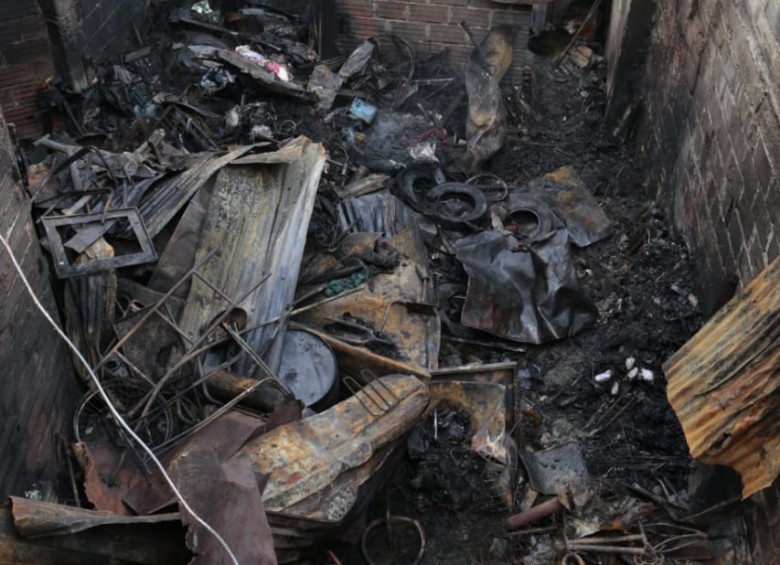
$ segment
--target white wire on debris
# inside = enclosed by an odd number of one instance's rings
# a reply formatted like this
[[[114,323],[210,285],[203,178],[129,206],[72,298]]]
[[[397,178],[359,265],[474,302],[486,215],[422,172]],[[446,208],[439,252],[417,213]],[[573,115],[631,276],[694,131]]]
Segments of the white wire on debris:
[[[119,413],[114,406],[88,362],[77,348],[62,330],[40,302],[22,270],[11,248],[5,238],[0,234],[0,241],[8,253],[13,265],[35,305],[49,323],[75,354],[87,371],[90,377],[115,420],[146,453],[159,469],[165,481],[171,489],[177,499],[195,521],[204,527],[222,546],[234,565],[241,565],[230,547],[220,534],[194,511],[179,490],[159,459],[155,455],[152,450],[134,431]]]

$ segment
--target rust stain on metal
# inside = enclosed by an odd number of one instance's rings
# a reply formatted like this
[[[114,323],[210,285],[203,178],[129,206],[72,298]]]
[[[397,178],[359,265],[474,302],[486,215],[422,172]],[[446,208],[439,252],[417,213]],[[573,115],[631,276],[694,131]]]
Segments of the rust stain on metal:
[[[415,377],[403,375],[393,375],[378,379],[335,407],[318,415],[281,427],[248,443],[241,452],[251,458],[256,473],[268,476],[269,482],[262,498],[268,511],[281,511],[328,487],[340,474],[367,463],[374,453],[399,438],[408,430],[425,408],[429,399],[427,386]]]
[[[723,308],[685,345],[663,366],[668,380],[668,397],[682,425],[692,456],[706,463],[730,466],[741,474],[743,482],[743,498],[771,485],[780,474],[780,359],[780,258],[768,267],[737,296]]]

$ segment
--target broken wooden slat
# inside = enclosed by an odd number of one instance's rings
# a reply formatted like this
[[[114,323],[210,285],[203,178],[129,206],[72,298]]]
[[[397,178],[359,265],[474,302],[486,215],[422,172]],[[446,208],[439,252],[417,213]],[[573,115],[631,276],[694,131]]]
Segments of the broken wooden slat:
[[[743,477],[743,498],[771,485],[780,473],[780,259],[777,259],[722,309],[684,346],[663,365],[668,381],[667,395],[682,425],[692,456],[706,463],[731,466]]]

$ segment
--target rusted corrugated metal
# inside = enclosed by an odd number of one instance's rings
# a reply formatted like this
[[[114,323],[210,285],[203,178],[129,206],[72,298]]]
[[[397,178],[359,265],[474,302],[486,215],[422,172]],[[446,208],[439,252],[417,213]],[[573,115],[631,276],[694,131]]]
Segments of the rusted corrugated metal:
[[[663,366],[668,379],[668,397],[682,425],[692,455],[703,462],[733,467],[743,478],[743,498],[769,486],[780,474],[780,259],[777,259],[735,298],[715,315],[693,338]]]

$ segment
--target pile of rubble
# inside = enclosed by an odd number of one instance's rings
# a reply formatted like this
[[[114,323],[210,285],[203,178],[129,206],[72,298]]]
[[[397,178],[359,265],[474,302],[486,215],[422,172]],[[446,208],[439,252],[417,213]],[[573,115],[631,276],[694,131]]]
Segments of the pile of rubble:
[[[421,563],[429,541],[419,519],[389,512],[356,531],[402,465],[423,511],[432,504],[499,517],[510,534],[493,539],[492,562],[508,562],[508,541],[526,540],[527,564],[558,560],[585,564],[590,554],[632,557],[637,564],[712,556],[708,536],[677,522],[681,508],[638,486],[633,494],[604,500],[592,488],[576,441],[538,452],[529,451],[520,416],[536,416],[518,387],[525,370],[515,362],[528,345],[569,339],[595,324],[602,308],[579,283],[577,253],[610,237],[616,228],[573,167],[554,167],[523,181],[482,170],[506,146],[507,134],[539,119],[521,90],[507,99],[498,83],[511,64],[513,28],[499,27],[475,45],[474,56],[462,76],[447,65],[444,55],[421,59],[398,37],[381,36],[365,42],[345,58],[323,61],[305,40],[307,24],[275,10],[254,8],[221,15],[206,1],[169,13],[165,25],[119,63],[102,66],[91,89],[78,96],[52,92],[52,102],[68,119],[68,132],[42,138],[27,153],[26,174],[45,246],[62,285],[62,307],[67,333],[89,363],[75,366],[89,391],[75,410],[72,483],[74,508],[13,498],[12,515],[24,551],[66,547],[83,553],[81,563],[101,562],[103,531],[122,531],[127,537],[110,546],[111,557],[126,563],[230,563],[340,562],[336,551],[322,552],[336,539],[361,543],[367,563]],[[480,352],[480,364],[439,368],[443,342],[456,349]],[[591,67],[596,56],[582,45],[568,73]],[[158,456],[179,492],[174,491],[138,440]],[[103,400],[107,396],[135,434],[120,426]],[[652,371],[631,365],[630,370],[650,381]],[[613,374],[601,373],[594,382],[608,382]]]

